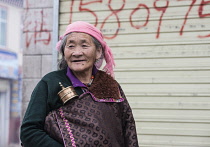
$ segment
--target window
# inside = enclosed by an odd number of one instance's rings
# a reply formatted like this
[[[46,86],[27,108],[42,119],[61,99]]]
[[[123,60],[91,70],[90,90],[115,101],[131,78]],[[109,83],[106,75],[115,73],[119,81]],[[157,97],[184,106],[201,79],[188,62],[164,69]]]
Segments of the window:
[[[7,30],[6,32],[7,28],[7,23],[6,25],[7,21],[7,12],[5,8],[1,7],[0,8],[0,47],[6,47],[6,34]]]

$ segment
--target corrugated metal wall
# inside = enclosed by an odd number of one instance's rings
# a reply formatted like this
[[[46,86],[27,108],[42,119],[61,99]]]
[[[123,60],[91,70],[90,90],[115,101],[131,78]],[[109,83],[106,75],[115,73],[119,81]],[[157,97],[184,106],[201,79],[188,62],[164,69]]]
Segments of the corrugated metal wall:
[[[63,33],[66,25],[74,21],[81,20],[89,22],[97,26],[104,34],[107,42],[113,51],[115,59],[117,65],[115,70],[116,78],[123,88],[131,105],[136,121],[140,146],[155,146],[163,147],[167,146],[200,147],[210,147],[210,49],[210,1],[204,0],[136,0],[129,1],[122,0],[60,0],[60,19],[59,23],[60,29],[60,33]]]

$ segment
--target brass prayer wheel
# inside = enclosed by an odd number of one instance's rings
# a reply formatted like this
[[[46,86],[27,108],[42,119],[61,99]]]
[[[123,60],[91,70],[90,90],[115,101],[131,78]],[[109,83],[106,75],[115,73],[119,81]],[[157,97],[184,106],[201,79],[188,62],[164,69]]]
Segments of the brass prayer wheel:
[[[78,96],[76,92],[72,86],[64,87],[59,81],[59,85],[60,85],[62,89],[58,94],[60,98],[63,103],[64,104],[71,99]]]

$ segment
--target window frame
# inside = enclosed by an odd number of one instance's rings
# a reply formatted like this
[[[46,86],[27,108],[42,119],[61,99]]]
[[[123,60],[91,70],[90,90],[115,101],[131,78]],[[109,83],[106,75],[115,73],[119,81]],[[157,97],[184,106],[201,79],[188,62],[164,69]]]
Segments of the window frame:
[[[7,26],[8,12],[6,7],[0,5],[0,32],[1,32],[0,37],[0,48],[6,48],[7,44]],[[3,23],[5,26],[5,31],[3,31],[1,30],[2,28]],[[5,14],[5,18],[3,18],[2,13],[2,11],[4,11],[6,15]],[[1,37],[4,37],[5,38],[3,43],[2,41],[1,43]]]

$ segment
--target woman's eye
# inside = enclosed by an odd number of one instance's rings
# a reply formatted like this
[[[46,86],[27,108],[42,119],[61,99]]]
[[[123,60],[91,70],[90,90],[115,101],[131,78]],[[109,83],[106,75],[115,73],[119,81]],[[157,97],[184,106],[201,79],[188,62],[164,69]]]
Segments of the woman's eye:
[[[75,46],[71,45],[66,46],[69,48],[73,48]]]
[[[83,48],[87,48],[89,46],[85,45],[82,45]]]

